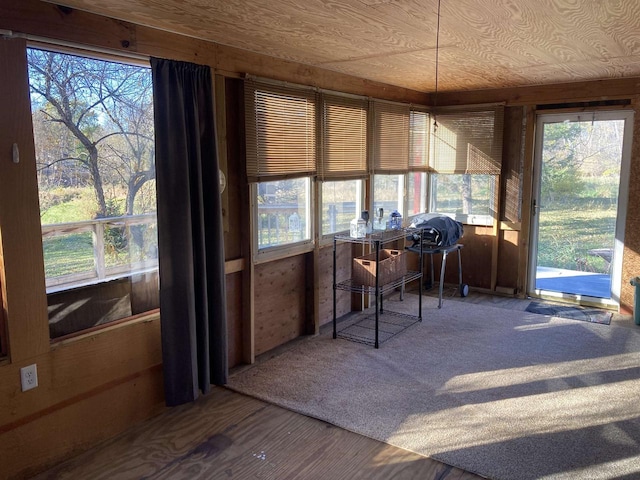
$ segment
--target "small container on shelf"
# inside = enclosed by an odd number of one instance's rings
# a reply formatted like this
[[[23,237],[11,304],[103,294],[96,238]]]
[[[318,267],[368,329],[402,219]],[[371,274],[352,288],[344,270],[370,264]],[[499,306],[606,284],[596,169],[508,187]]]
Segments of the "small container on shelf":
[[[367,222],[362,218],[358,218],[351,220],[350,225],[350,237],[355,238],[366,238]]]
[[[396,210],[395,210],[391,213],[390,218],[389,225],[390,229],[394,230],[398,230],[402,228],[402,215]]]

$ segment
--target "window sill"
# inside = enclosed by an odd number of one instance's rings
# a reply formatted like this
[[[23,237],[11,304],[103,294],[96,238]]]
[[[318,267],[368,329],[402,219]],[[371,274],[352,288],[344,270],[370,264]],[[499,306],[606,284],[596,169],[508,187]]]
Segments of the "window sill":
[[[51,340],[51,348],[55,349],[65,345],[79,341],[115,330],[129,327],[141,323],[145,323],[159,321],[160,317],[160,310],[157,309],[145,312],[132,317],[125,318],[106,324],[97,326],[67,335],[56,338]]]
[[[310,252],[314,250],[314,243],[310,240],[305,242],[297,243],[268,248],[263,250],[259,250],[254,259],[254,264],[260,264],[282,259]]]
[[[484,226],[491,227],[494,223],[494,218],[490,215],[462,214],[457,213],[435,212],[431,212],[427,214],[418,214],[410,217],[412,222],[415,217],[422,216],[446,216],[463,224],[463,225]]]
[[[149,273],[158,272],[158,265],[148,268],[128,271],[118,274],[110,275],[100,279],[93,277],[89,279],[80,281],[48,286],[46,288],[46,293],[50,294],[97,285],[99,284],[131,277],[138,275],[143,275]]]

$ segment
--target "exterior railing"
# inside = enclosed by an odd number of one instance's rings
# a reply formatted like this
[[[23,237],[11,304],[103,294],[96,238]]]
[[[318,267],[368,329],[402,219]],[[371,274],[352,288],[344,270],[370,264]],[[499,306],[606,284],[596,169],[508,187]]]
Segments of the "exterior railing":
[[[45,272],[47,293],[123,277],[156,269],[158,265],[157,240],[157,222],[155,213],[138,215],[103,218],[92,220],[58,224],[42,225],[42,233],[45,262]]]

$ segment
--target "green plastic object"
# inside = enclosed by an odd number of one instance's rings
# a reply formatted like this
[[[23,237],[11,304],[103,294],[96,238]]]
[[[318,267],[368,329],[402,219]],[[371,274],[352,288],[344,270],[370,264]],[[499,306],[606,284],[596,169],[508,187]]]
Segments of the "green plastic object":
[[[640,290],[640,277],[635,277],[630,280],[631,286],[635,286],[634,305],[634,320],[636,325],[640,325],[640,293],[639,288]]]

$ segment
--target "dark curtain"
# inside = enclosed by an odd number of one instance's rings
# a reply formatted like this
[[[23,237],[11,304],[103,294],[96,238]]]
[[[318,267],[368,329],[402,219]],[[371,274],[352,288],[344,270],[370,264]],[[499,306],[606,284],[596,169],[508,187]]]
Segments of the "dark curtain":
[[[165,396],[167,405],[174,406],[195,400],[200,392],[207,393],[213,384],[226,384],[228,374],[223,232],[214,118],[214,110],[211,72],[210,67],[181,62],[152,58],[156,151],[156,167],[160,287],[160,306]]]

